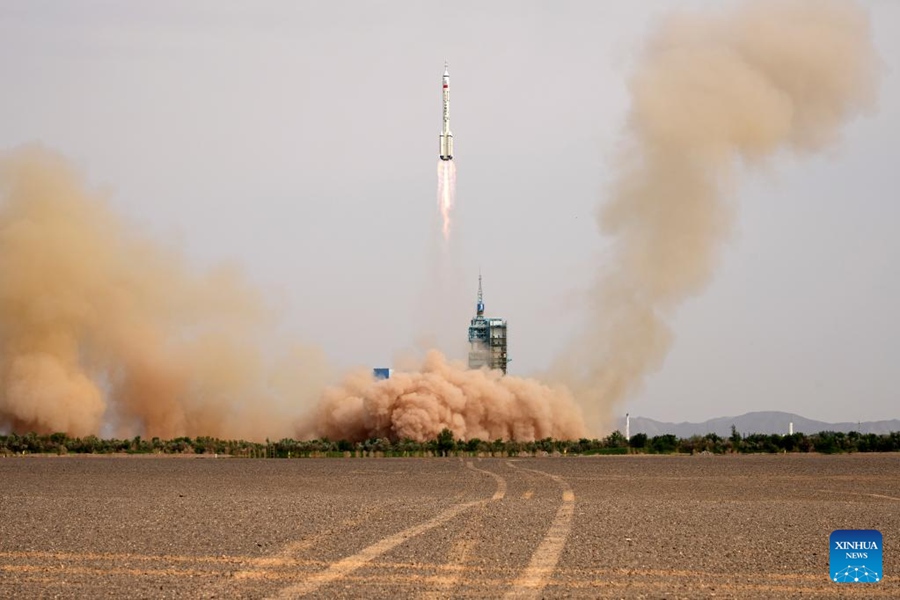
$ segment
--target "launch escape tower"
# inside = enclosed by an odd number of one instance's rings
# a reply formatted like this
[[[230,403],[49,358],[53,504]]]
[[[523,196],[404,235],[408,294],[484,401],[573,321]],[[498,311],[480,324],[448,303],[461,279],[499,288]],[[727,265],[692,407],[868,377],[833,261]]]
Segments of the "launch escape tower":
[[[479,273],[479,279],[476,316],[471,320],[468,330],[468,337],[470,345],[468,363],[470,369],[478,369],[485,366],[490,369],[500,369],[505,376],[507,372],[507,323],[505,319],[497,318],[489,318],[484,316],[484,307],[481,276]]]

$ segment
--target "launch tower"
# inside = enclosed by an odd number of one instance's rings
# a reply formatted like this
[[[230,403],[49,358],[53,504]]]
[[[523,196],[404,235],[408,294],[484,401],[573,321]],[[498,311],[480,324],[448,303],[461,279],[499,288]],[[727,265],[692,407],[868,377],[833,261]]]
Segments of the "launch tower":
[[[482,367],[501,370],[503,374],[507,374],[507,323],[505,319],[485,317],[481,275],[479,274],[478,294],[476,309],[476,316],[471,320],[468,330],[468,337],[470,345],[468,363],[470,369],[478,369]]]

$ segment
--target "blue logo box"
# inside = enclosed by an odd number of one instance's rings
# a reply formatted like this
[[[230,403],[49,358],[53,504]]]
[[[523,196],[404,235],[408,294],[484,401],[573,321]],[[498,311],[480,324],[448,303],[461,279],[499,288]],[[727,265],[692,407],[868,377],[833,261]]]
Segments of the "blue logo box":
[[[882,566],[882,534],[876,530],[836,530],[831,533],[829,542],[830,546],[830,577],[833,582],[842,583],[876,583],[881,581],[883,577]]]

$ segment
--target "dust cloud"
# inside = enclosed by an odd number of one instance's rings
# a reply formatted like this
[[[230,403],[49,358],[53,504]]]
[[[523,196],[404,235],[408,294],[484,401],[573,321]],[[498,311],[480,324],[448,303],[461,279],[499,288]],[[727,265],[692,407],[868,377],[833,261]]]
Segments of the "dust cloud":
[[[467,370],[463,364],[448,362],[438,351],[430,351],[417,371],[393,373],[389,379],[375,380],[370,371],[361,371],[348,376],[341,386],[332,387],[325,392],[322,404],[307,428],[333,439],[360,440],[370,438],[412,439],[420,441],[434,438],[445,427],[453,431],[457,438],[491,440],[499,439],[531,440],[547,438],[574,439],[585,435],[581,414],[570,393],[564,388],[552,388],[535,380],[503,375],[499,371]]]
[[[713,276],[722,246],[732,231],[733,191],[739,168],[758,166],[778,152],[811,153],[837,141],[841,126],[874,104],[877,64],[866,15],[855,3],[831,0],[767,0],[742,3],[730,11],[699,14],[676,14],[663,21],[647,43],[630,82],[631,105],[624,140],[614,165],[615,175],[599,217],[600,230],[614,242],[590,295],[590,316],[586,332],[555,367],[555,376],[569,383],[593,424],[607,422],[616,404],[638,391],[646,375],[659,368],[673,341],[668,322],[674,310],[689,297],[703,291]]]
[[[258,291],[246,283],[237,270],[224,267],[208,272],[194,271],[179,253],[151,241],[114,214],[108,202],[91,191],[60,155],[33,145],[0,155],[0,427],[22,432],[159,436],[163,438],[204,435],[261,440],[301,434],[358,440],[374,436],[425,440],[449,426],[461,437],[505,438],[570,437],[582,434],[578,409],[568,394],[533,381],[468,370],[432,351],[409,373],[399,373],[387,382],[376,382],[369,372],[349,374],[342,385],[326,389],[332,373],[320,350],[288,342],[277,345],[277,322]],[[297,430],[298,416],[306,410],[315,417],[301,420],[303,432]]]
[[[33,145],[0,155],[0,425],[18,431],[160,436],[207,435],[255,439],[293,434],[290,417],[304,400],[311,403],[324,386],[327,367],[317,350],[287,343],[277,350],[271,311],[234,268],[223,267],[204,273],[193,272],[179,253],[149,241],[115,215],[105,199],[87,189],[80,176],[58,154]]]
[[[447,426],[459,438],[573,438],[585,435],[583,409],[594,431],[606,429],[614,405],[638,391],[646,375],[659,368],[673,341],[668,321],[678,305],[707,287],[731,228],[733,188],[740,166],[757,166],[778,152],[813,153],[837,141],[841,126],[873,104],[877,66],[866,16],[854,3],[831,0],[767,0],[744,3],[725,13],[675,15],[662,22],[647,44],[630,84],[632,103],[614,180],[599,215],[600,229],[614,243],[592,290],[585,333],[559,359],[552,373],[566,387],[484,371],[470,371],[432,351],[415,370],[376,382],[369,371],[348,374],[340,384],[325,388],[331,373],[319,349],[287,344],[287,354],[276,344],[273,312],[234,268],[195,273],[178,252],[158,246],[121,221],[60,157],[37,146],[0,155],[0,425],[19,431],[133,434],[164,437],[207,435],[256,439],[299,434],[356,440],[372,437],[428,439]],[[313,407],[307,418],[296,420],[305,407]]]

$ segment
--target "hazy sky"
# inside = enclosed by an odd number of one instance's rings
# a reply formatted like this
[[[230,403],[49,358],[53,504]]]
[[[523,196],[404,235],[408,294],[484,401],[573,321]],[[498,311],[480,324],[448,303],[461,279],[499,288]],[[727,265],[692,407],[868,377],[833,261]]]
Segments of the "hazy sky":
[[[595,212],[604,200],[628,105],[626,84],[642,42],[661,15],[678,8],[717,7],[722,2],[224,2],[72,2],[0,1],[0,149],[36,141],[57,149],[74,161],[126,216],[166,244],[182,247],[199,268],[224,261],[241,265],[253,281],[268,290],[286,329],[321,345],[338,366],[384,366],[434,333],[452,356],[463,348],[480,266],[484,275],[487,313],[509,319],[511,373],[526,375],[545,367],[583,321],[582,295],[603,263],[605,241],[597,231]],[[744,172],[734,197],[739,218],[712,285],[681,308],[674,322],[676,342],[663,367],[621,411],[666,420],[697,420],[758,410],[786,410],[825,420],[898,418],[897,366],[900,361],[900,259],[897,144],[900,134],[900,2],[866,1],[883,67],[878,109],[847,127],[840,144],[814,159],[780,155],[762,170]],[[439,242],[435,176],[441,116],[440,82],[445,59],[452,75],[452,119],[458,175],[451,248],[443,250]],[[446,341],[457,330],[459,345]]]

